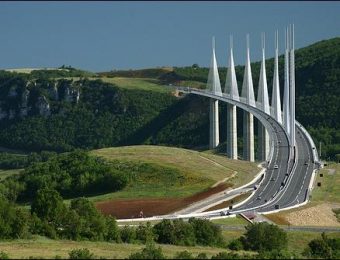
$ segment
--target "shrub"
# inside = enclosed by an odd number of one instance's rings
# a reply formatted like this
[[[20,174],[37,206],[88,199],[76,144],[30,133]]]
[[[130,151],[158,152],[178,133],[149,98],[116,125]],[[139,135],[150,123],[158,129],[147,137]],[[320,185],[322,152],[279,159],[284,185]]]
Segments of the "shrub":
[[[271,251],[262,251],[255,257],[258,259],[296,259],[299,257],[295,255],[286,251],[282,250],[273,250]]]
[[[178,252],[174,257],[174,259],[192,259],[194,258],[192,254],[186,250],[184,251]]]
[[[147,243],[146,247],[141,250],[141,252],[134,253],[129,256],[129,259],[165,259],[165,257],[163,254],[161,247],[156,248],[154,244],[152,243],[148,244]]]
[[[126,225],[127,226],[124,226],[120,233],[121,234],[121,238],[122,242],[127,243],[135,243],[136,241],[136,229],[134,227],[130,227]]]
[[[195,233],[193,226],[189,223],[185,222],[181,219],[177,219],[173,221],[173,229],[175,241],[172,242],[172,244],[179,245],[193,246],[196,244],[196,240]]]
[[[244,249],[242,241],[239,239],[235,239],[233,240],[228,244],[228,248],[231,250],[233,250],[237,251],[242,250]]]
[[[28,217],[24,210],[15,207],[15,205],[0,197],[0,238],[20,238],[25,236],[27,232],[28,226]]]
[[[142,223],[137,227],[136,234],[136,239],[142,242],[143,243],[147,243],[154,242],[156,237],[153,231],[153,229],[150,222],[147,222],[146,225],[142,224]]]
[[[95,258],[94,254],[90,252],[87,248],[82,248],[84,249],[74,249],[69,252],[69,259],[95,259]]]
[[[247,257],[248,256],[244,255],[241,256],[235,253],[229,252],[221,252],[216,255],[212,256],[211,259],[246,259]]]
[[[206,253],[202,252],[204,253],[199,253],[196,257],[195,259],[208,259],[208,255],[207,257]]]
[[[8,254],[3,251],[0,251],[0,259],[9,259],[9,258]]]
[[[338,259],[340,256],[340,238],[336,238],[332,239],[328,238],[325,233],[322,233],[321,238],[314,239],[309,242],[308,246],[305,250],[304,255],[309,257],[320,258],[329,258]]]
[[[119,229],[115,218],[110,216],[106,218],[106,231],[107,229],[105,236],[105,240],[110,241],[121,242],[120,234],[120,230]]]

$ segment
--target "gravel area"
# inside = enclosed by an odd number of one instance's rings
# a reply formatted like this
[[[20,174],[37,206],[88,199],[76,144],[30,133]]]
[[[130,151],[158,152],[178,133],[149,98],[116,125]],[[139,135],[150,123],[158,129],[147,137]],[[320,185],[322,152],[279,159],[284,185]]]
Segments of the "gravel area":
[[[284,218],[288,221],[289,221],[291,225],[302,226],[340,226],[340,223],[338,222],[334,212],[332,210],[332,206],[333,205],[324,203],[319,205],[292,212],[284,214]]]

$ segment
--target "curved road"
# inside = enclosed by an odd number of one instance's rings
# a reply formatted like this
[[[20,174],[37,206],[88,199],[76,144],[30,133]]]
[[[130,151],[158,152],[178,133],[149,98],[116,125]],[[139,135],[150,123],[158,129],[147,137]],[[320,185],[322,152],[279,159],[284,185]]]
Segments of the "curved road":
[[[314,170],[318,168],[317,164],[313,163],[318,160],[314,145],[310,137],[308,137],[301,125],[295,121],[296,131],[296,145],[295,152],[291,151],[290,146],[289,139],[285,130],[282,125],[275,120],[272,116],[265,113],[259,109],[238,101],[233,100],[227,94],[217,95],[207,91],[184,87],[174,86],[178,91],[207,97],[229,103],[251,113],[264,125],[268,132],[271,141],[269,157],[264,175],[256,184],[261,183],[251,197],[241,205],[230,210],[228,208],[200,213],[195,213],[157,216],[138,220],[145,221],[153,219],[161,219],[165,218],[170,219],[180,218],[201,217],[207,218],[221,216],[221,211],[225,214],[236,214],[249,211],[255,211],[261,213],[266,213],[284,209],[284,208],[297,207],[308,200],[309,192],[309,188],[312,178]],[[254,188],[254,183],[243,188]],[[277,169],[273,167],[277,165]],[[134,221],[138,219],[130,219]]]
[[[227,208],[222,210],[218,210],[198,214],[201,216],[219,216],[221,211],[228,211],[230,214],[248,211],[267,212],[294,206],[300,204],[308,199],[309,192],[308,191],[313,171],[318,168],[314,163],[312,147],[302,129],[296,123],[296,147],[295,152],[291,152],[289,146],[290,146],[286,131],[275,119],[257,108],[248,105],[231,99],[226,95],[219,96],[206,91],[182,87],[177,87],[178,90],[187,93],[204,96],[220,100],[234,105],[253,114],[266,128],[271,138],[271,144],[270,158],[264,178],[261,184],[250,199],[242,205],[229,211]],[[278,169],[274,169],[274,165],[278,165]]]

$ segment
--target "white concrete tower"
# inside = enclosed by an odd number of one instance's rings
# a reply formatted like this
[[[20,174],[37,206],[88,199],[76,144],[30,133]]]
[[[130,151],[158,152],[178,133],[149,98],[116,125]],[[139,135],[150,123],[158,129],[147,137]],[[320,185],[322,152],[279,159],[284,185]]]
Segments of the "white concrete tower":
[[[209,144],[209,148],[212,149],[218,146],[219,144],[219,117],[218,104],[218,100],[214,99],[210,99],[210,125]],[[219,76],[217,63],[215,53],[215,39],[213,36],[212,43],[212,54],[211,63],[209,71],[207,86],[207,90],[208,90],[217,95],[223,96],[222,95],[221,86]]]
[[[270,114],[270,110],[268,93],[268,89],[266,76],[265,57],[265,35],[266,34],[262,33],[262,59],[260,72],[258,90],[257,103],[257,107],[261,109],[263,111],[268,114]],[[269,136],[268,132],[260,121],[258,121],[258,157],[260,161],[264,161],[268,158],[269,150]]]
[[[290,28],[289,32],[291,45],[290,43],[290,138],[292,147],[296,146],[295,145],[295,64],[294,43],[294,24],[289,26],[291,27]]]
[[[280,94],[279,79],[279,75],[278,56],[278,31],[276,31],[275,36],[275,54],[274,65],[273,84],[272,96],[271,107],[271,113],[274,118],[280,123],[282,124],[282,120],[281,103]]]
[[[235,160],[238,158],[237,141],[237,126],[236,105],[227,104],[227,153],[228,157]],[[233,55],[233,40],[231,35],[230,37],[230,51],[228,68],[227,77],[226,75],[225,93],[229,95],[231,99],[239,101],[239,95],[236,76]]]
[[[254,134],[253,119],[253,115],[248,112],[244,111],[243,120],[243,159],[245,160],[254,161]],[[244,76],[241,95],[244,100],[245,98],[245,103],[251,106],[256,107],[254,94],[252,77],[251,70],[250,62],[249,39],[249,33],[247,36],[247,56],[246,60]]]
[[[283,105],[283,124],[289,136],[290,136],[290,116],[289,101],[290,91],[289,87],[290,83],[289,70],[289,39],[288,30],[286,27],[285,32],[285,50],[284,77],[284,86]]]

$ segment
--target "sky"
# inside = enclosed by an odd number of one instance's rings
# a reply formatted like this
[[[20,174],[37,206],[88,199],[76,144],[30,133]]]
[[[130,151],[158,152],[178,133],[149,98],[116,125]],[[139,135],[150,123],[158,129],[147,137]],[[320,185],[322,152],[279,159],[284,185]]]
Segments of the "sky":
[[[236,64],[245,64],[246,33],[250,33],[251,60],[256,61],[260,60],[261,32],[266,32],[266,57],[272,57],[274,52],[274,31],[279,30],[280,53],[283,53],[284,43],[284,27],[291,23],[295,23],[295,47],[300,48],[321,40],[340,36],[340,2],[214,2],[210,1],[202,2],[104,2],[0,2],[0,69],[34,67],[58,67],[64,64],[78,68],[97,72],[118,69],[134,69],[167,66],[190,66],[195,63],[201,66],[209,66],[211,55],[211,38],[215,35],[218,66],[226,66],[228,58],[229,37],[232,33],[234,40],[234,58]]]

